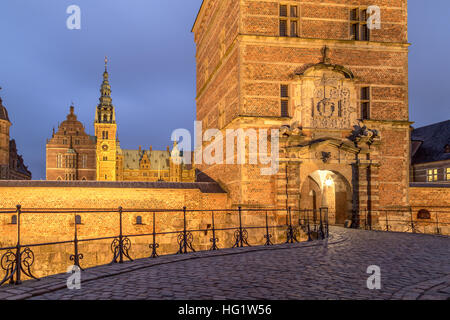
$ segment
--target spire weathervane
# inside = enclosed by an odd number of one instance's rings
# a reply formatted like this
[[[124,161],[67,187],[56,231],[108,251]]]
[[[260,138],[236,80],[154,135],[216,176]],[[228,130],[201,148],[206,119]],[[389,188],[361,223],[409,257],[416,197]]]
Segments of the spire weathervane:
[[[105,72],[107,72],[107,68],[108,60],[107,56],[105,56]]]

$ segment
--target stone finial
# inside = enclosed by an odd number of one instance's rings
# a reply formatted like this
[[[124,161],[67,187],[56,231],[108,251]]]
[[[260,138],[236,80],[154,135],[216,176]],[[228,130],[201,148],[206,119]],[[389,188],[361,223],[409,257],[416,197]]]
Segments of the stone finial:
[[[331,60],[329,56],[330,54],[330,50],[328,46],[324,46],[324,48],[322,50],[323,57],[323,61],[321,61],[325,64],[330,64]]]

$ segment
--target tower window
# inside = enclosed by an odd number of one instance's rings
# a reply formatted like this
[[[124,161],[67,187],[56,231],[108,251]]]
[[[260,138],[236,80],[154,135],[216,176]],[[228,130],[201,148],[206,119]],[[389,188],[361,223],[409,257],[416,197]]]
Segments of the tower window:
[[[288,85],[281,85],[280,87],[281,105],[281,117],[288,117],[289,115],[288,109],[289,107],[289,98]]]
[[[370,119],[370,87],[362,87],[361,90],[361,98],[360,96],[361,104],[361,120]]]
[[[366,9],[354,8],[350,10],[349,18],[350,22],[350,39],[358,41],[370,41],[370,31],[367,25],[367,18],[368,18]]]
[[[298,37],[298,6],[294,5],[280,5],[279,12],[280,19],[279,22],[279,35],[282,37]]]
[[[108,160],[107,156],[103,156],[103,161],[107,161]]]
[[[107,141],[108,137],[108,131],[103,131],[102,134],[102,139],[106,139]]]

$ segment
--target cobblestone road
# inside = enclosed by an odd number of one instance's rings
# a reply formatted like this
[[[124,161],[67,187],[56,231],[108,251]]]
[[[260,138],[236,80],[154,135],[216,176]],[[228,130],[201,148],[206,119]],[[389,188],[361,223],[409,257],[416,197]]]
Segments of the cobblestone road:
[[[31,281],[19,287],[23,292],[22,298],[39,299],[450,299],[450,238],[425,235],[375,232],[337,228],[331,228],[332,236],[327,245],[322,241],[265,248],[246,248],[220,251],[212,253],[197,253],[190,255],[153,259],[159,263],[150,267],[143,265],[137,270],[124,272],[128,266],[145,262],[135,262],[117,267],[122,274],[114,275],[105,274],[116,266],[98,267],[96,273],[104,278],[83,282],[80,290],[62,289],[40,295],[36,294],[36,285],[45,286],[45,278],[43,283]],[[366,281],[369,276],[366,272],[369,265],[378,265],[381,270],[381,290],[371,290],[367,288]],[[66,283],[67,274],[52,278],[53,284],[58,281]]]

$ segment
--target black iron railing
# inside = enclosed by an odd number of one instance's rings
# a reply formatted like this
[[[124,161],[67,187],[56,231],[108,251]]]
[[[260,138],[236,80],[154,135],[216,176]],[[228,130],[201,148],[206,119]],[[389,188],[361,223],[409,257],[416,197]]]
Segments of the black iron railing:
[[[374,211],[362,210],[357,214],[354,212],[353,217],[352,226],[358,228],[369,230],[374,230],[417,233],[444,235],[449,235],[450,221],[450,208],[440,207],[432,209],[426,209],[411,208],[403,209],[383,209]]]
[[[240,208],[232,210],[189,210],[185,207],[180,210],[140,209],[125,209],[121,207],[113,210],[79,209],[34,209],[24,210],[19,204],[15,210],[0,210],[0,215],[11,215],[11,224],[17,224],[17,242],[15,246],[5,247],[0,247],[0,265],[5,274],[0,283],[21,284],[23,274],[30,278],[37,279],[32,272],[32,268],[35,263],[35,256],[32,248],[54,245],[67,244],[73,244],[73,250],[69,258],[72,263],[82,270],[81,262],[85,256],[80,250],[80,243],[104,240],[109,240],[112,254],[111,263],[122,263],[126,260],[133,261],[130,253],[132,238],[150,236],[151,242],[147,244],[151,252],[147,257],[154,258],[160,257],[158,251],[160,245],[157,240],[164,235],[177,235],[177,254],[185,254],[189,252],[195,252],[194,243],[195,234],[211,232],[209,250],[220,250],[218,232],[232,232],[232,248],[251,246],[249,239],[249,231],[260,230],[259,234],[255,233],[255,237],[262,235],[264,245],[275,245],[274,236],[270,231],[277,230],[286,236],[278,236],[278,243],[292,243],[299,242],[298,237],[302,231],[308,241],[327,238],[329,234],[328,211],[326,207],[319,210],[303,210],[247,209]],[[22,216],[34,214],[73,214],[74,223],[73,238],[69,240],[23,244],[21,238]],[[80,238],[78,229],[84,214],[105,214],[108,213],[117,214],[119,228],[117,235],[92,238]],[[148,233],[124,234],[124,214],[146,213],[152,215],[152,231]],[[182,214],[183,224],[183,230],[165,231],[157,231],[157,215],[162,213],[169,214]],[[191,214],[201,214],[204,221],[207,216],[211,224],[206,228],[189,228],[188,222]],[[242,218],[247,218],[251,215],[256,216],[262,224],[245,224]],[[222,226],[217,226],[217,214],[228,214],[228,220],[224,218]],[[294,220],[294,216],[299,220]],[[237,220],[237,224],[233,220]]]

